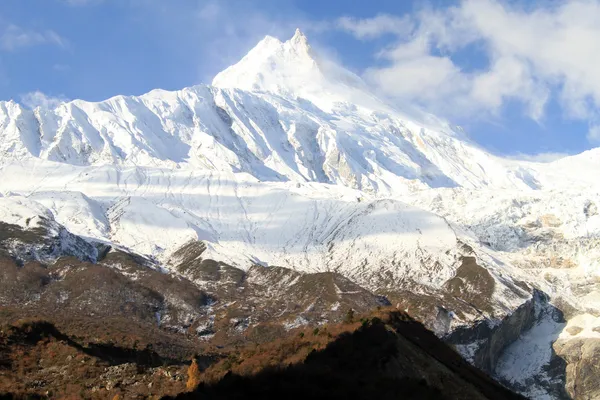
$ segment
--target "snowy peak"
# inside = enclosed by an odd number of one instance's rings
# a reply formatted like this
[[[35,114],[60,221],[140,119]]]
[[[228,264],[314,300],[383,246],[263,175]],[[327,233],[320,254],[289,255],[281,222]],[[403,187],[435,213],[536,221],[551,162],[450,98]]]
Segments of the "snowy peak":
[[[310,55],[310,53],[311,49],[307,38],[304,34],[300,29],[296,29],[294,36],[289,41],[291,46],[300,52],[303,52]]]
[[[336,108],[354,105],[365,106],[372,109],[382,108],[382,103],[372,95],[360,77],[315,52],[304,33],[297,29],[293,37],[284,43],[275,38],[267,36],[238,63],[227,68],[214,78],[212,85],[221,88],[235,88],[250,91],[271,92],[284,97],[303,98],[310,101],[326,112]]]
[[[252,49],[241,61],[218,74],[213,81],[213,86],[225,88],[235,88],[253,91],[269,91],[284,95],[293,95],[295,90],[309,83],[311,78],[317,77],[320,73],[316,60],[313,58],[310,46],[306,37],[301,31],[297,30],[294,36],[289,40],[283,43],[274,37],[267,36]]]
[[[268,35],[263,38],[248,54],[245,58],[259,57],[263,57],[284,48],[291,52],[295,51],[296,55],[308,55],[311,48],[308,42],[308,38],[306,36],[300,29],[296,29],[294,36],[289,40],[285,42],[282,42],[278,39],[272,36]]]

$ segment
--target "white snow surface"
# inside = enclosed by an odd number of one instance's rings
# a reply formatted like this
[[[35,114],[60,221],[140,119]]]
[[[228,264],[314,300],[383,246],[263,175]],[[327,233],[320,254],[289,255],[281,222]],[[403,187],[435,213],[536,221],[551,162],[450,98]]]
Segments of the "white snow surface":
[[[411,278],[425,284],[439,286],[453,275],[457,254],[454,250],[458,236],[445,220],[431,213],[392,199],[378,199],[359,201],[360,193],[346,188],[322,184],[300,184],[289,182],[260,182],[246,174],[157,168],[101,166],[82,167],[39,160],[3,166],[0,190],[10,189],[27,197],[39,212],[51,213],[74,234],[119,244],[138,252],[166,261],[171,253],[191,240],[203,240],[209,247],[204,256],[245,268],[255,264],[287,266],[302,271],[339,271],[366,284],[379,272],[386,271],[399,280]],[[423,254],[430,255],[430,263],[437,261],[446,267],[440,270],[414,269],[411,265],[422,262]]]
[[[11,197],[2,196],[0,199],[0,221],[6,223],[18,226],[22,228],[33,228],[39,226],[41,221],[40,217],[50,220],[53,220],[53,214],[46,208],[40,204],[27,198],[19,196],[9,196]]]
[[[472,247],[479,263],[496,279],[496,318],[511,312],[524,301],[512,288],[515,281],[524,281],[592,316],[600,310],[600,148],[545,164],[499,158],[478,147],[447,123],[432,116],[409,117],[373,94],[359,77],[317,54],[300,31],[287,43],[267,36],[237,64],[217,75],[211,85],[200,85],[176,91],[155,90],[140,96],[119,96],[97,103],[75,100],[53,108],[29,110],[12,101],[0,103],[0,220],[28,228],[39,216],[54,219],[73,233],[86,238],[112,243],[152,257],[167,267],[172,253],[190,241],[202,240],[208,247],[203,256],[246,269],[253,264],[286,266],[301,271],[337,271],[367,287],[419,284],[438,289],[454,275],[464,251],[460,242]]]

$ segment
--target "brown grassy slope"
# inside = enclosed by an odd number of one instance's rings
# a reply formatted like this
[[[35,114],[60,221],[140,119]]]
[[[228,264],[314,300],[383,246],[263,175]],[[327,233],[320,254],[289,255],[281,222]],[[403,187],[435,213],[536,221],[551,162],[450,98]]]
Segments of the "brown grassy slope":
[[[185,373],[188,367],[184,362],[163,358],[150,348],[121,347],[115,344],[79,343],[58,330],[54,325],[45,321],[33,320],[24,320],[13,324],[0,326],[0,398],[9,394],[15,398],[111,399],[118,394],[120,399],[145,398],[178,393],[185,389]],[[211,361],[204,360],[205,364]]]
[[[391,312],[357,323],[332,326],[318,330],[297,332],[293,337],[279,339],[267,344],[245,348],[231,353],[229,357],[208,368],[201,377],[203,381],[194,392],[180,394],[177,399],[222,399],[272,398],[303,399],[445,399],[522,399],[467,363],[455,352],[419,323],[402,313]]]
[[[293,398],[462,399],[521,399],[469,364],[434,335],[404,313],[381,311],[375,316],[359,321],[294,331],[270,342],[222,349],[228,356],[211,359],[205,355],[199,359],[193,379],[201,383],[194,393],[185,393],[189,367],[182,362],[164,359],[148,347],[134,348],[108,344],[80,343],[62,333],[46,321],[24,321],[0,327],[0,393],[13,393],[18,398],[82,398],[105,399],[119,395],[120,399],[139,398],[155,398],[166,395],[182,398]]]

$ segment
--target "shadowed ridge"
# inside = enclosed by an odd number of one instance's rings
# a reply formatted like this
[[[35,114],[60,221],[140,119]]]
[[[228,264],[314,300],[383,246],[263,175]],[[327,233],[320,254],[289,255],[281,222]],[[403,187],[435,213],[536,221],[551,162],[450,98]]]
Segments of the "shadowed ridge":
[[[278,399],[282,398],[303,399],[346,399],[350,398],[367,399],[523,399],[473,367],[422,325],[403,313],[394,312],[364,321],[355,331],[343,333],[319,350],[313,349],[299,362],[287,365],[273,365],[263,369],[256,374],[242,375],[229,371],[217,382],[200,384],[194,392],[180,394],[176,399],[239,399],[245,398]],[[307,349],[298,342],[310,340],[310,334],[300,333],[300,338],[290,338],[287,343],[281,343],[282,348],[295,349],[299,352]],[[230,363],[252,363],[251,358],[261,358],[260,350],[255,350],[249,360],[232,358]],[[320,334],[317,328],[313,333],[314,337]]]

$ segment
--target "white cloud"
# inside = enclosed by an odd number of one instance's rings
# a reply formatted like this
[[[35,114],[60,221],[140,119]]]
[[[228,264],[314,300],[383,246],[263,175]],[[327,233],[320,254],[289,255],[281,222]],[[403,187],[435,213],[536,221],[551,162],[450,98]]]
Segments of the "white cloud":
[[[535,120],[543,119],[547,102],[552,98],[558,101],[567,118],[591,121],[599,119],[600,97],[600,23],[600,0],[573,0],[566,2],[538,2],[526,8],[519,3],[497,0],[462,0],[458,5],[439,9],[426,8],[408,17],[379,15],[373,18],[361,20],[346,18],[337,21],[337,27],[363,40],[391,33],[397,35],[395,44],[377,54],[386,63],[366,70],[366,77],[377,85],[385,93],[403,100],[414,101],[434,112],[450,115],[469,116],[500,113],[508,101],[515,101],[522,104],[524,113]],[[467,69],[458,61],[462,50],[482,58],[484,64],[476,69]],[[590,129],[590,140],[599,136],[595,129]],[[402,27],[395,31],[390,21],[397,21]],[[408,27],[410,32],[402,31]]]
[[[466,83],[459,68],[454,65],[451,60],[443,57],[437,57],[429,54],[428,43],[424,38],[417,38],[410,42],[401,44],[391,50],[380,53],[380,57],[390,60],[390,65],[382,68],[371,68],[366,71],[367,80],[374,82],[379,88],[388,94],[408,99],[416,100],[427,103],[433,101],[437,98],[451,95]]]
[[[598,125],[591,125],[588,131],[587,137],[589,141],[596,144],[600,144],[600,126]]]
[[[466,95],[468,100],[473,100],[477,105],[498,114],[506,98],[511,98],[519,100],[527,107],[526,114],[535,120],[540,120],[544,113],[544,106],[548,98],[548,89],[536,82],[528,65],[513,57],[508,56],[497,58],[485,73],[471,75],[469,91]]]
[[[4,28],[4,31],[0,33],[0,49],[7,51],[12,51],[24,47],[28,47],[43,44],[50,44],[65,48],[68,42],[53,30],[38,31],[30,30],[26,30],[14,24],[10,24]]]
[[[46,95],[40,91],[35,91],[24,94],[20,96],[22,104],[30,109],[34,109],[38,107],[45,109],[54,109],[61,103],[69,100],[62,95],[55,97]]]
[[[398,17],[385,14],[380,14],[375,17],[368,19],[359,19],[348,17],[342,17],[337,20],[337,27],[348,32],[361,39],[368,39],[387,34],[405,35],[409,33],[414,29],[412,20],[408,16]]]

